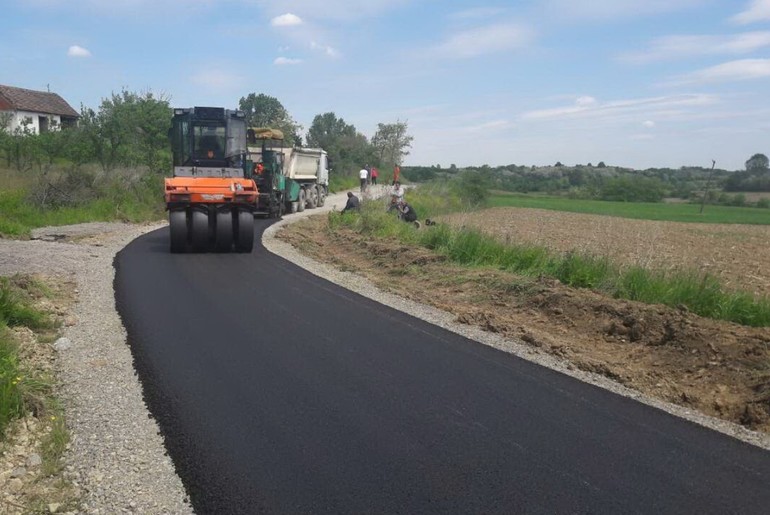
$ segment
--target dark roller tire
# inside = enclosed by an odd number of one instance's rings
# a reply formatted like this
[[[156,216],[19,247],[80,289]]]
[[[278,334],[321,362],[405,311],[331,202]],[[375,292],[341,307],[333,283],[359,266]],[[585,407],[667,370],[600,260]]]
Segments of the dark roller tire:
[[[216,214],[215,250],[218,252],[230,252],[232,248],[234,236],[233,219],[232,211],[221,211]]]
[[[307,199],[306,198],[306,193],[304,188],[303,188],[299,190],[298,200],[297,211],[300,212],[304,211],[306,206]]]
[[[254,217],[252,213],[247,211],[240,211],[238,214],[237,233],[235,246],[238,252],[244,253],[248,253],[252,251],[254,239]]]
[[[198,252],[204,252],[208,249],[209,241],[209,222],[207,213],[197,210],[193,210],[191,215],[192,219],[191,228],[192,233],[191,238],[193,251]]]
[[[188,231],[186,211],[182,210],[169,211],[170,237],[170,252],[175,253],[182,253],[186,250],[188,235]]]

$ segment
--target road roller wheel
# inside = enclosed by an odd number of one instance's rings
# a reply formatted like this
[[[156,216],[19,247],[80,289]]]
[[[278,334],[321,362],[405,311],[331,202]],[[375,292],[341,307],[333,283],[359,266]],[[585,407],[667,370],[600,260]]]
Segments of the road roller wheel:
[[[252,251],[254,238],[254,216],[251,212],[245,211],[240,211],[238,214],[238,219],[236,241],[236,249],[238,252],[247,253]]]
[[[218,252],[231,252],[234,238],[233,215],[231,211],[218,211],[216,215],[215,244],[215,250]]]
[[[208,249],[209,239],[209,223],[207,213],[197,210],[193,210],[191,214],[192,221],[191,226],[192,235],[191,236],[193,250],[196,252],[204,252]]]
[[[183,253],[186,249],[188,237],[188,231],[187,218],[185,210],[175,210],[169,212],[170,236],[170,252],[175,253]]]

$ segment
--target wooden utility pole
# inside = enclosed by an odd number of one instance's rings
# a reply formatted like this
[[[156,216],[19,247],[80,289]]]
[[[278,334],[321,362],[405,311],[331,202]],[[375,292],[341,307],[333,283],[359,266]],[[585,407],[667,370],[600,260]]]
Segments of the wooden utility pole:
[[[708,177],[705,190],[703,194],[701,206],[700,210],[700,214],[703,214],[704,209],[706,200],[709,190],[712,178],[715,165],[715,160],[712,159],[712,165],[711,170]]]

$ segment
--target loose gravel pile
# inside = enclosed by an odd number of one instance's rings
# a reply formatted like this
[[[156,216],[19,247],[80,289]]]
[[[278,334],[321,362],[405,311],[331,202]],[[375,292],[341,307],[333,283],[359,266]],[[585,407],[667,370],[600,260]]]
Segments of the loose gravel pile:
[[[0,275],[35,273],[69,277],[76,281],[79,301],[75,309],[76,323],[63,332],[71,344],[60,349],[58,367],[66,413],[72,439],[66,458],[66,474],[83,493],[83,512],[90,514],[140,513],[145,514],[181,514],[193,512],[182,484],[165,449],[158,427],[145,406],[123,326],[115,308],[113,285],[114,275],[113,261],[116,253],[136,237],[166,225],[162,223],[146,225],[96,223],[36,230],[31,241],[0,240]],[[767,438],[734,425],[643,396],[603,377],[571,369],[567,364],[528,346],[457,322],[447,313],[381,291],[363,278],[317,262],[302,255],[289,245],[276,239],[275,234],[284,225],[307,216],[343,207],[347,196],[343,193],[328,197],[325,207],[290,215],[264,232],[263,242],[267,248],[319,276],[402,311],[468,337],[665,410],[757,445],[770,448]]]

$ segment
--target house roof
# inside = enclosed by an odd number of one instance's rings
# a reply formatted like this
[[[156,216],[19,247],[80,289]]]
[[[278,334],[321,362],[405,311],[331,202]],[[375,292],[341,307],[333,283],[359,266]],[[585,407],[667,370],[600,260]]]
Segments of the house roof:
[[[0,85],[0,110],[9,109],[59,115],[70,117],[79,117],[78,112],[73,109],[62,97],[55,93],[37,91],[9,86]]]

